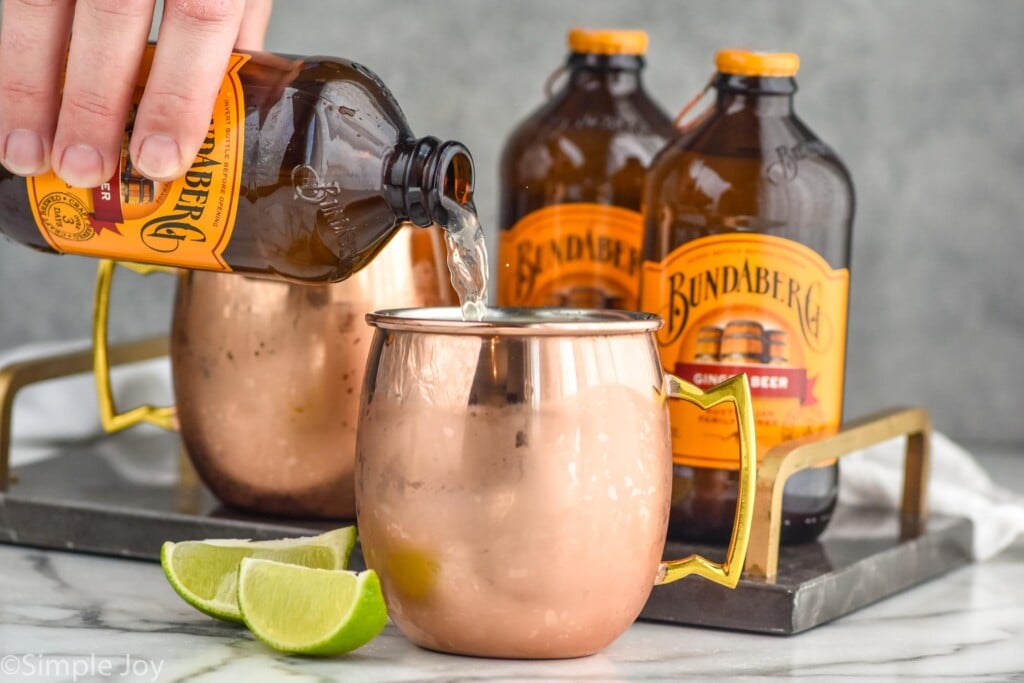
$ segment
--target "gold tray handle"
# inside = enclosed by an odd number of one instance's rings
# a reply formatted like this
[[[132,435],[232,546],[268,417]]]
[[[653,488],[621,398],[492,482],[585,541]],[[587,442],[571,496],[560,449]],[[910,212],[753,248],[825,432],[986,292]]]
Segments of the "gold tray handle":
[[[21,390],[30,385],[72,375],[90,372],[93,368],[93,353],[91,348],[13,362],[0,369],[0,491],[5,490],[9,479],[9,467],[11,443],[12,411],[16,396]],[[169,346],[166,337],[155,337],[113,345],[110,349],[110,361],[113,366],[134,363],[167,355]]]
[[[110,364],[108,348],[108,331],[109,307],[113,277],[118,265],[144,276],[154,273],[176,274],[176,269],[161,266],[104,260],[99,261],[94,301],[93,340],[93,372],[97,389],[100,418],[104,430],[109,433],[120,431],[141,423],[148,423],[167,430],[176,430],[178,426],[175,407],[156,407],[149,405],[141,405],[122,413],[118,412],[113,395],[110,373]]]
[[[774,583],[777,575],[781,527],[783,495],[786,481],[795,472],[832,461],[848,454],[899,436],[906,436],[905,463],[900,523],[900,539],[905,540],[919,536],[924,530],[927,514],[927,487],[931,425],[928,413],[922,408],[894,408],[847,423],[835,434],[827,436],[814,435],[780,444],[769,450],[759,467],[753,532],[746,561],[745,572],[747,577]]]
[[[733,589],[737,586],[745,562],[753,518],[755,492],[757,480],[757,451],[755,439],[755,423],[748,379],[745,373],[731,378],[705,392],[695,386],[672,375],[665,376],[667,394],[673,398],[679,398],[706,410],[727,402],[733,404],[737,417],[740,456],[739,489],[734,524],[725,559],[722,563],[715,563],[702,556],[694,554],[682,559],[662,562],[656,580],[656,584],[668,583],[693,573]]]

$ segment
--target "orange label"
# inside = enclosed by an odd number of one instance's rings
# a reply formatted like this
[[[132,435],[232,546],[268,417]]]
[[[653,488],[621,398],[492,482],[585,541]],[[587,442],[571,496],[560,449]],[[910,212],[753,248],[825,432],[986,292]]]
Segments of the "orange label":
[[[40,232],[56,251],[75,254],[220,271],[232,270],[221,256],[230,238],[236,216],[244,141],[244,100],[237,72],[250,56],[232,53],[227,75],[218,94],[208,133],[189,171],[182,178],[165,183],[151,181],[134,171],[127,151],[135,112],[152,63],[153,47],[149,45],[142,62],[129,122],[124,136],[119,167],[109,181],[93,189],[73,188],[51,173],[27,179],[28,197]]]
[[[737,233],[700,238],[675,249],[662,263],[644,262],[642,280],[642,310],[660,314],[666,322],[657,337],[661,362],[666,370],[704,389],[740,373],[747,373],[754,403],[759,458],[777,443],[811,434],[836,431],[841,418],[849,278],[848,269],[833,270],[819,254],[796,242],[772,236]],[[670,405],[674,459],[679,465],[723,469],[738,469],[737,426],[733,408],[722,406],[703,412],[677,401]]]
[[[498,303],[504,306],[551,306],[632,309],[637,308],[643,226],[641,213],[618,207],[587,203],[571,203],[542,208],[527,215],[500,235]]]

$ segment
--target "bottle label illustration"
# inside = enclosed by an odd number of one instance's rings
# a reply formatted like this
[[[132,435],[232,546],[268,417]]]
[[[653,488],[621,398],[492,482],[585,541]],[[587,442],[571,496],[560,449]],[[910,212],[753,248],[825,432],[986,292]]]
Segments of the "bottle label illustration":
[[[181,178],[165,183],[148,180],[134,169],[127,151],[136,109],[152,63],[154,48],[147,45],[122,146],[119,167],[107,183],[88,189],[70,187],[52,172],[27,179],[28,197],[39,230],[54,250],[67,253],[223,271],[232,270],[221,256],[230,238],[236,217],[244,140],[244,102],[238,71],[250,56],[232,53],[226,76],[216,100],[208,132],[188,172]]]
[[[768,235],[733,233],[696,239],[675,249],[661,263],[646,261],[643,266],[640,309],[662,315],[665,324],[656,336],[663,368],[704,390],[742,372],[748,376],[754,401],[759,458],[779,442],[811,434],[834,432],[840,424],[844,373],[849,270],[831,268],[819,254],[796,242]],[[720,469],[738,469],[737,428],[732,408],[724,405],[702,413],[678,401],[670,403],[674,459],[680,465]]]
[[[642,217],[640,213],[619,207],[589,203],[572,203],[545,207],[526,215],[510,229],[501,233],[499,245],[499,305],[636,309],[638,302],[638,289],[641,265]]]

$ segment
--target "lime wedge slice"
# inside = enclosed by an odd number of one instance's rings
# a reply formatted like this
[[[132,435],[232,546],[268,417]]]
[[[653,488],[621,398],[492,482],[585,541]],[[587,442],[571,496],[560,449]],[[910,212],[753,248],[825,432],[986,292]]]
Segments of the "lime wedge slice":
[[[242,623],[237,600],[237,582],[240,563],[243,558],[252,557],[270,559],[285,563],[334,570],[345,569],[356,539],[356,528],[351,526],[330,531],[317,536],[266,541],[254,541],[235,539],[213,539],[175,543],[165,542],[161,549],[161,563],[166,577],[176,592],[187,602],[204,613],[217,618]]]
[[[238,603],[246,626],[262,641],[274,649],[290,653],[313,655],[335,655],[351,651],[367,643],[383,629],[387,621],[387,613],[378,577],[374,571],[355,572],[319,569],[287,564],[261,559],[245,558],[241,563],[238,585]]]

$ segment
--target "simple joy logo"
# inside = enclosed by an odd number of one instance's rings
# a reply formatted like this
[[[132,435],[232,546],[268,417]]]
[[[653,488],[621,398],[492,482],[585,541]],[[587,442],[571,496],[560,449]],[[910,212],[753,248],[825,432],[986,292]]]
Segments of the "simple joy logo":
[[[9,654],[0,659],[0,679],[6,680],[39,678],[69,680],[76,683],[80,680],[101,678],[106,680],[121,678],[136,681],[157,681],[163,669],[164,661],[137,657],[130,654],[112,655],[56,656],[30,653],[21,655]]]

